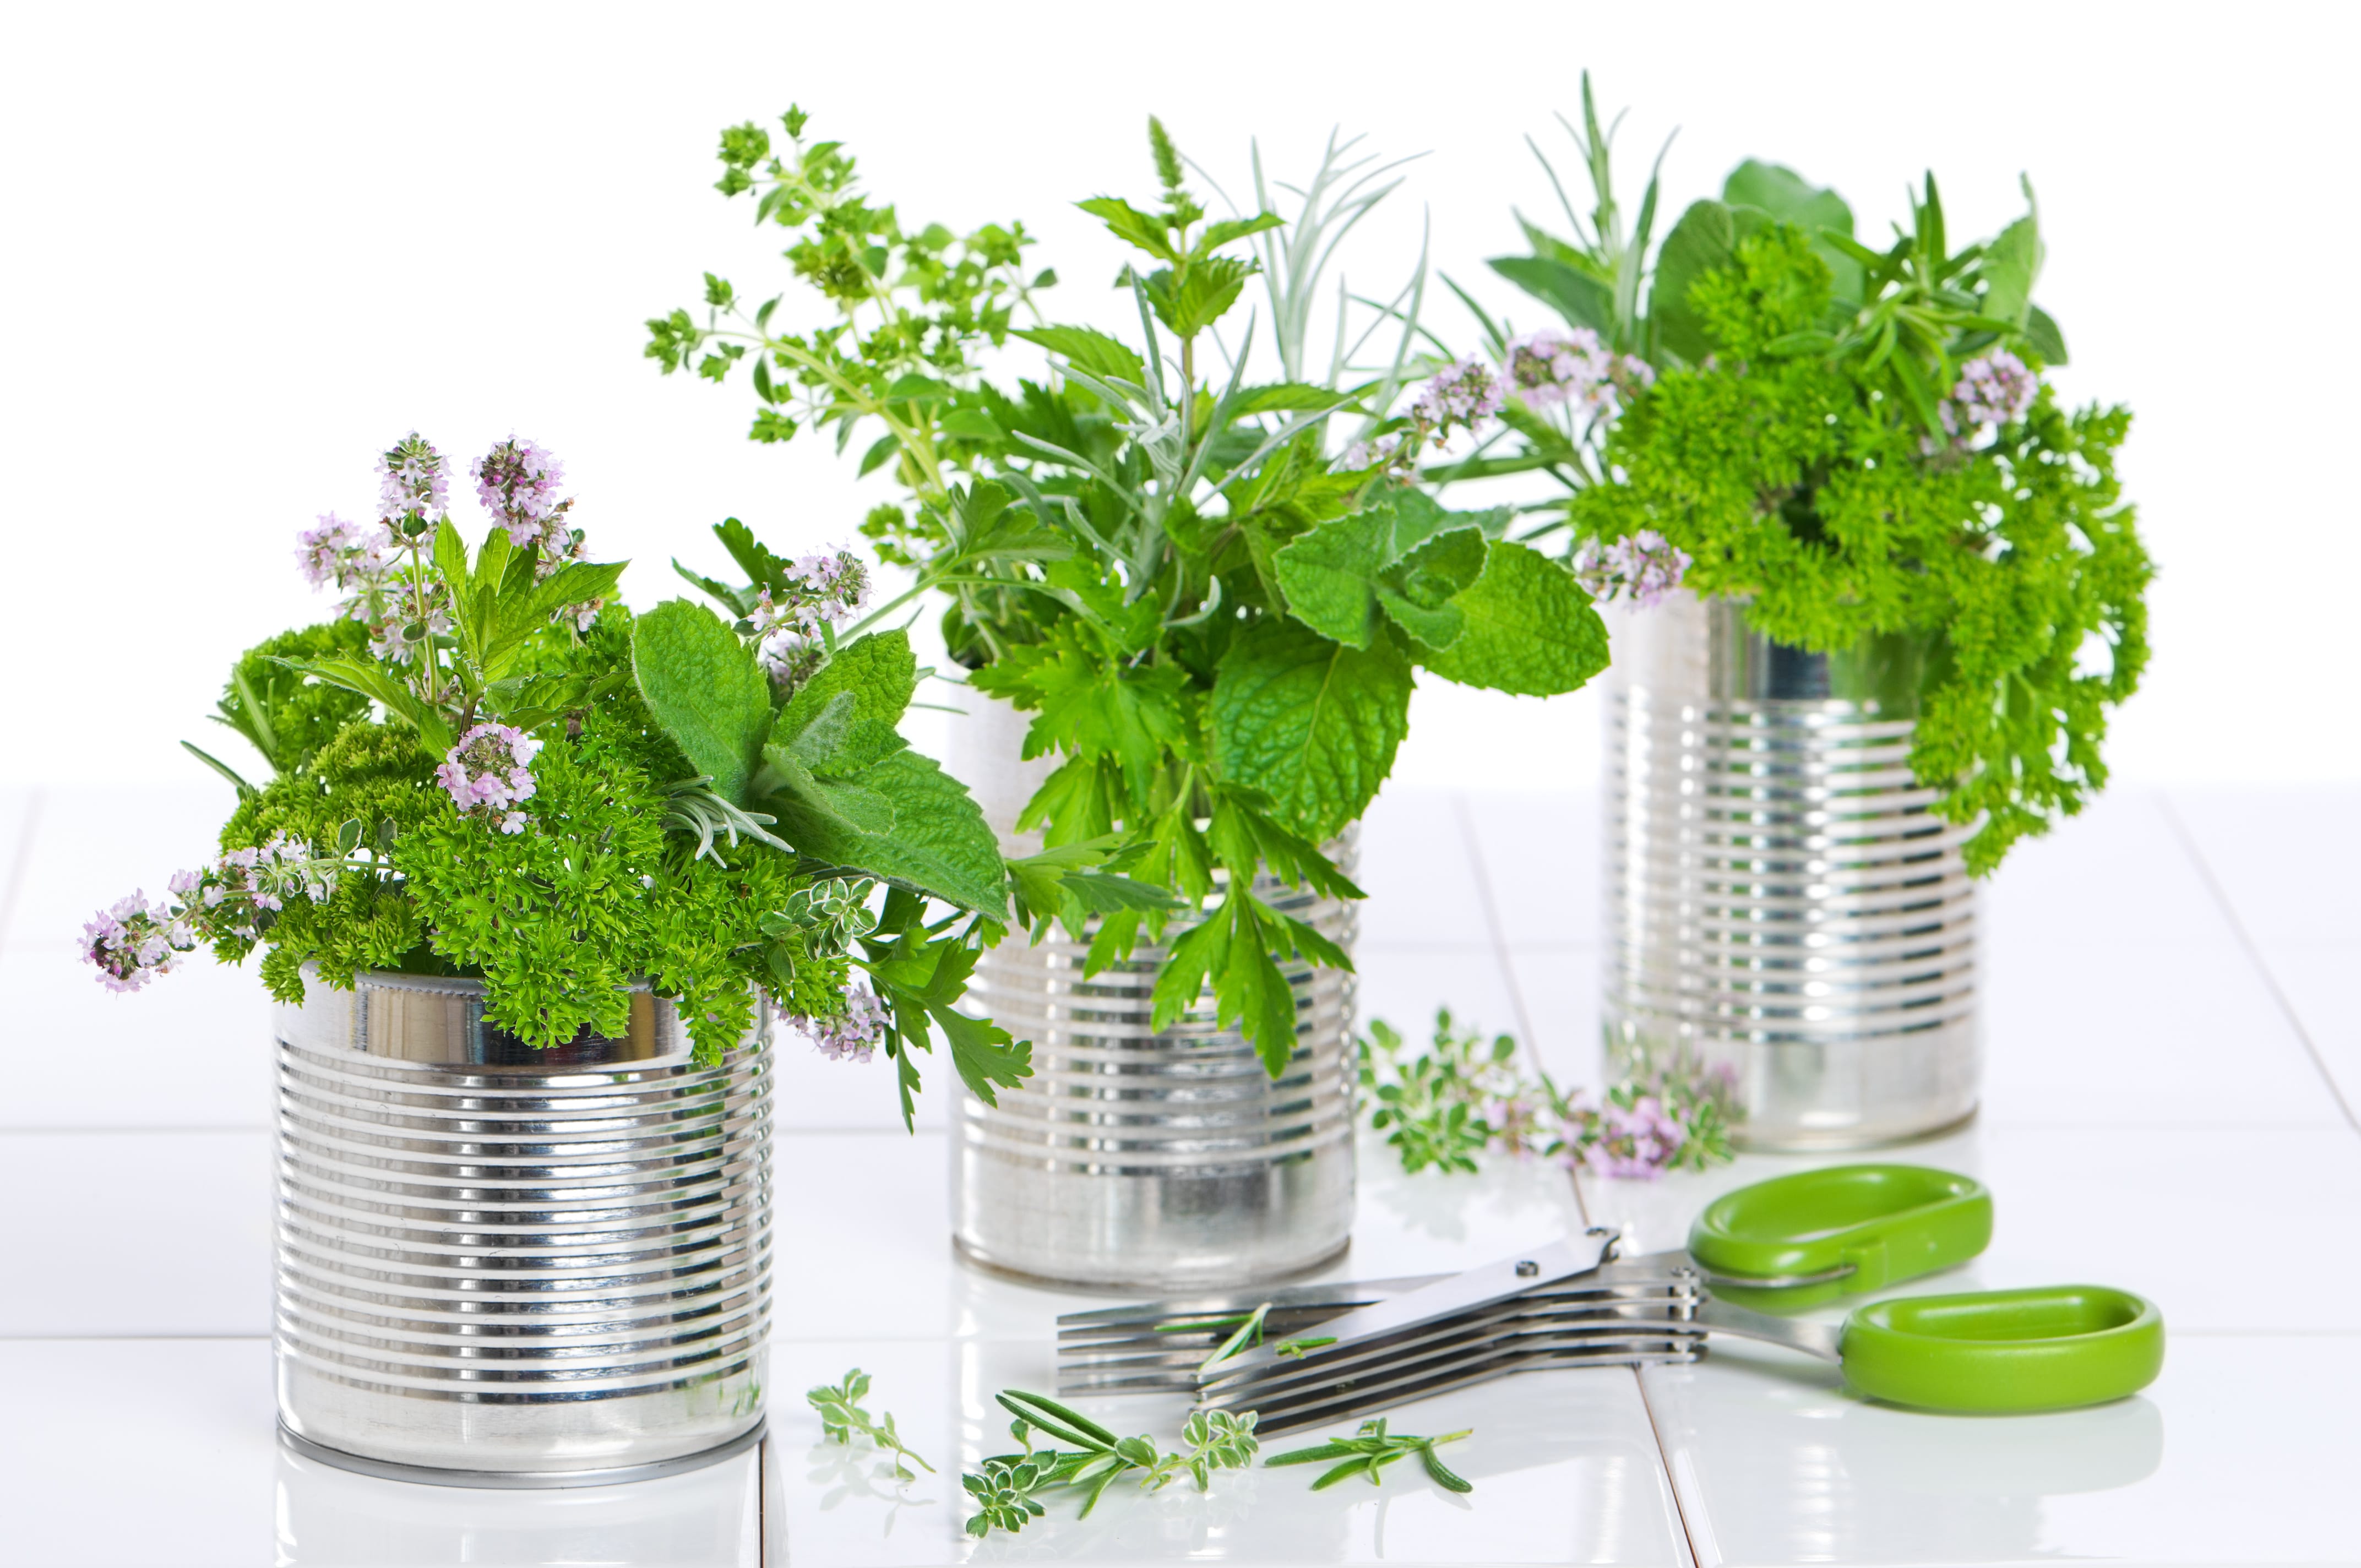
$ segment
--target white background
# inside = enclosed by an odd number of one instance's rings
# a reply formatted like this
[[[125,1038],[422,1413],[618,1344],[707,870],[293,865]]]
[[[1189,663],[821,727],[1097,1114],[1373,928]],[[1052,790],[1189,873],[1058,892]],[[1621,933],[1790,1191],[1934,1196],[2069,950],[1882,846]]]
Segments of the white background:
[[[785,548],[846,540],[886,482],[859,486],[822,443],[752,446],[747,389],[659,377],[642,355],[644,317],[695,302],[708,267],[761,296],[785,283],[775,245],[711,191],[717,127],[802,104],[910,223],[1024,219],[1063,279],[1050,313],[1115,321],[1116,250],[1070,202],[1149,188],[1143,120],[1159,113],[1191,155],[1241,190],[1250,133],[1277,170],[1308,170],[1335,124],[1389,153],[1429,152],[1349,264],[1369,287],[1410,266],[1423,210],[1441,268],[1537,325],[1481,258],[1518,248],[1512,203],[1565,228],[1522,135],[1566,153],[1551,111],[1574,110],[1586,65],[1608,104],[1633,106],[1620,147],[1630,197],[1668,131],[1667,207],[1709,192],[1742,156],[1784,161],[1848,194],[1870,239],[1903,213],[1905,183],[1936,167],[1958,236],[1990,233],[2018,212],[2017,172],[2036,179],[2051,256],[2038,295],[2069,335],[2070,395],[2128,401],[2139,415],[2124,468],[2159,567],[2149,686],[2122,716],[2111,752],[2126,781],[2288,781],[2361,778],[2345,624],[2358,556],[2346,470],[2354,404],[2352,12],[2323,6],[1814,6],[1223,5],[333,7],[16,5],[0,39],[5,200],[5,566],[0,566],[1,779],[184,781],[194,768],[174,741],[230,738],[201,719],[238,649],[319,612],[291,563],[293,533],[323,510],[369,515],[373,455],[414,425],[462,461],[514,431],[561,455],[598,557],[635,559],[625,596],[643,607],[671,593],[667,554],[718,567],[706,527],[734,513]],[[1596,707],[1585,695],[1544,706],[1438,688],[1423,693],[1397,775],[1415,784],[1541,784],[1596,769]]]

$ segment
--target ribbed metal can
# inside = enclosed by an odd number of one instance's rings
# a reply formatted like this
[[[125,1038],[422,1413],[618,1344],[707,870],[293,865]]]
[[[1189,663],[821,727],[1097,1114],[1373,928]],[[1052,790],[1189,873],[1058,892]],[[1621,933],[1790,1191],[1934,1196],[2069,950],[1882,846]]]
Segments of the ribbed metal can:
[[[1212,1288],[1255,1285],[1316,1268],[1348,1247],[1355,1209],[1353,976],[1300,962],[1282,966],[1294,995],[1298,1038],[1288,1069],[1275,1080],[1236,1030],[1217,1028],[1211,989],[1169,1030],[1153,1028],[1150,1000],[1169,948],[1146,946],[1093,977],[1083,974],[1087,944],[1059,929],[1037,946],[1016,935],[981,959],[970,990],[972,1008],[1032,1044],[1033,1075],[989,1105],[965,1092],[953,1133],[952,1194],[956,1250],[978,1265],[1038,1281],[1109,1289]],[[1030,850],[1009,827],[1044,770],[1019,762],[1023,718],[994,702],[955,730],[950,758],[1013,853]],[[1257,877],[1255,894],[1351,951],[1358,924],[1355,905]],[[1328,849],[1351,874],[1356,841],[1351,830]],[[1189,927],[1178,921],[1166,931],[1168,944]]]
[[[1744,603],[1681,593],[1651,609],[1623,609],[1610,620],[1614,651],[1606,701],[1609,934],[1602,1015],[1609,1062],[1625,1074],[1661,1064],[1728,1075],[1744,1117],[1737,1140],[1754,1148],[1801,1150],[1858,1147],[1916,1135],[1961,1121],[1975,1108],[1981,1061],[1976,978],[1977,898],[1961,851],[1975,825],[1952,825],[1931,812],[1937,793],[1919,784],[1908,765],[1927,641],[1891,636],[1826,654],[1777,644],[1748,626]]]
[[[312,980],[303,1004],[274,1006],[279,1070],[279,1210],[274,1348],[281,1422],[291,1447],[346,1468],[463,1486],[579,1486],[669,1474],[736,1453],[760,1437],[771,1295],[770,1059],[767,1016],[717,1066],[698,1066],[671,1002],[635,992],[627,1033],[536,1050],[484,1019],[480,981],[365,972],[348,992]]]

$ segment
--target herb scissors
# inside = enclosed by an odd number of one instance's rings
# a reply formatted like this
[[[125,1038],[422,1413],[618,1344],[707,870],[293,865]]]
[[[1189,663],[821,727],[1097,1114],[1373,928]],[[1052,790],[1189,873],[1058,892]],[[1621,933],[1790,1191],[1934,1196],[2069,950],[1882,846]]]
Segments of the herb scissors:
[[[1895,1404],[1958,1413],[2062,1409],[2125,1397],[2151,1382],[2162,1365],[2164,1323],[2153,1304],[2126,1291],[2085,1285],[1885,1299],[1857,1308],[1839,1325],[1776,1315],[1872,1291],[1967,1261],[1988,1245],[1993,1214],[1990,1191],[1973,1179],[1916,1166],[1868,1163],[1795,1173],[1740,1189],[1710,1203],[1693,1225],[1686,1250],[1619,1258],[1614,1233],[1598,1229],[1456,1275],[1324,1284],[1154,1302],[1060,1318],[1060,1393],[1194,1391],[1204,1408],[1258,1411],[1263,1431],[1289,1431],[1534,1367],[1694,1361],[1715,1332],[1775,1343],[1837,1364],[1860,1392]]]

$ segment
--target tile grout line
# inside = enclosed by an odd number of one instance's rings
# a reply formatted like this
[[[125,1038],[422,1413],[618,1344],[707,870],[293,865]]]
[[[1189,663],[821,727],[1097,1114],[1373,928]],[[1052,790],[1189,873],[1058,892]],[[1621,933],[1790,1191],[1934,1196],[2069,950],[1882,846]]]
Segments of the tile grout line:
[[[1664,1436],[1642,1366],[1632,1365],[1630,1370],[1653,1439],[1657,1444],[1660,1462],[1691,1564],[1698,1568],[1719,1568],[1719,1553],[1717,1550],[1715,1564],[1708,1565],[1698,1548],[1697,1533],[1688,1518],[1688,1505],[1683,1498],[1678,1476],[1675,1473],[1672,1454]]]
[[[1465,793],[1455,791],[1452,795],[1454,811],[1482,907],[1491,952],[1501,971],[1521,1039],[1538,1057],[1539,1047],[1515,970],[1510,959],[1504,927],[1497,909],[1492,885]]]
[[[0,945],[5,945],[21,887],[27,875],[45,801],[46,791],[37,787],[28,795],[24,819],[12,857],[5,884],[0,884]]]
[[[1453,792],[1454,809],[1484,916],[1493,955],[1508,992],[1520,1038],[1537,1061],[1540,1049],[1507,943],[1504,926],[1498,912],[1491,882],[1465,792]],[[1587,1199],[1577,1176],[1569,1169],[1566,1179],[1575,1197],[1577,1212],[1586,1226],[1592,1224]]]
[[[2361,1134],[2361,1117],[2357,1117],[2301,1018],[2176,808],[2168,792],[2157,791],[2158,805],[2185,854],[2189,856],[2209,893],[2231,927],[2244,953],[2266,986],[2285,1020],[2293,1030],[2349,1129]]]

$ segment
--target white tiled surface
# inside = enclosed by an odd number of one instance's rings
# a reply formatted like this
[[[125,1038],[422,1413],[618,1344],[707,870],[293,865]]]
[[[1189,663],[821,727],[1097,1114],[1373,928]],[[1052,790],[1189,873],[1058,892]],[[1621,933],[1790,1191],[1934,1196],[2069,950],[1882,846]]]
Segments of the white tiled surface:
[[[0,1563],[757,1563],[828,1564],[1210,1559],[1260,1563],[2017,1563],[2055,1557],[2156,1563],[2361,1561],[2347,1515],[2361,1395],[2361,1249],[2345,1244],[2361,1210],[2361,1031],[2349,998],[2361,965],[2354,791],[2235,795],[2117,792],[2048,839],[2023,847],[1987,893],[1987,1103],[1976,1124],[1905,1156],[1981,1174],[1999,1199],[1995,1244],[1971,1268],[1905,1289],[2100,1280],[2157,1299],[2173,1334],[2164,1377],[2135,1400],[2068,1415],[1957,1420],[1863,1404],[1816,1363],[1733,1344],[1697,1367],[1550,1374],[1445,1397],[1400,1418],[1406,1430],[1476,1426],[1455,1462],[1479,1487],[1461,1501],[1409,1476],[1312,1496],[1290,1475],[1230,1476],[1213,1493],[1111,1494],[1097,1514],[977,1546],[961,1536],[954,1465],[1001,1446],[993,1388],[1048,1383],[1049,1319],[1076,1300],[961,1271],[946,1248],[945,1072],[933,1066],[915,1140],[902,1133],[887,1075],[790,1054],[781,1074],[782,1290],[772,1386],[788,1394],[860,1364],[939,1475],[897,1492],[866,1455],[824,1445],[800,1400],[778,1398],[763,1453],[660,1484],[541,1496],[408,1487],[292,1460],[272,1443],[269,1356],[269,1062],[251,976],[194,969],[132,999],[105,996],[71,958],[89,909],[203,857],[223,802],[213,794],[0,793],[0,988],[14,1025],[0,1040]],[[1479,1027],[1519,1031],[1562,1081],[1595,1082],[1600,927],[1597,797],[1396,794],[1372,811],[1363,843],[1362,1009],[1422,1037],[1439,1002]],[[1678,1245],[1696,1209],[1719,1190],[1812,1161],[1752,1157],[1712,1175],[1572,1189],[1550,1169],[1496,1164],[1480,1179],[1405,1176],[1372,1154],[1348,1273],[1433,1271],[1496,1255],[1593,1218],[1625,1223],[1639,1247]],[[1151,1402],[1114,1409],[1116,1423],[1164,1430],[1178,1415]]]

